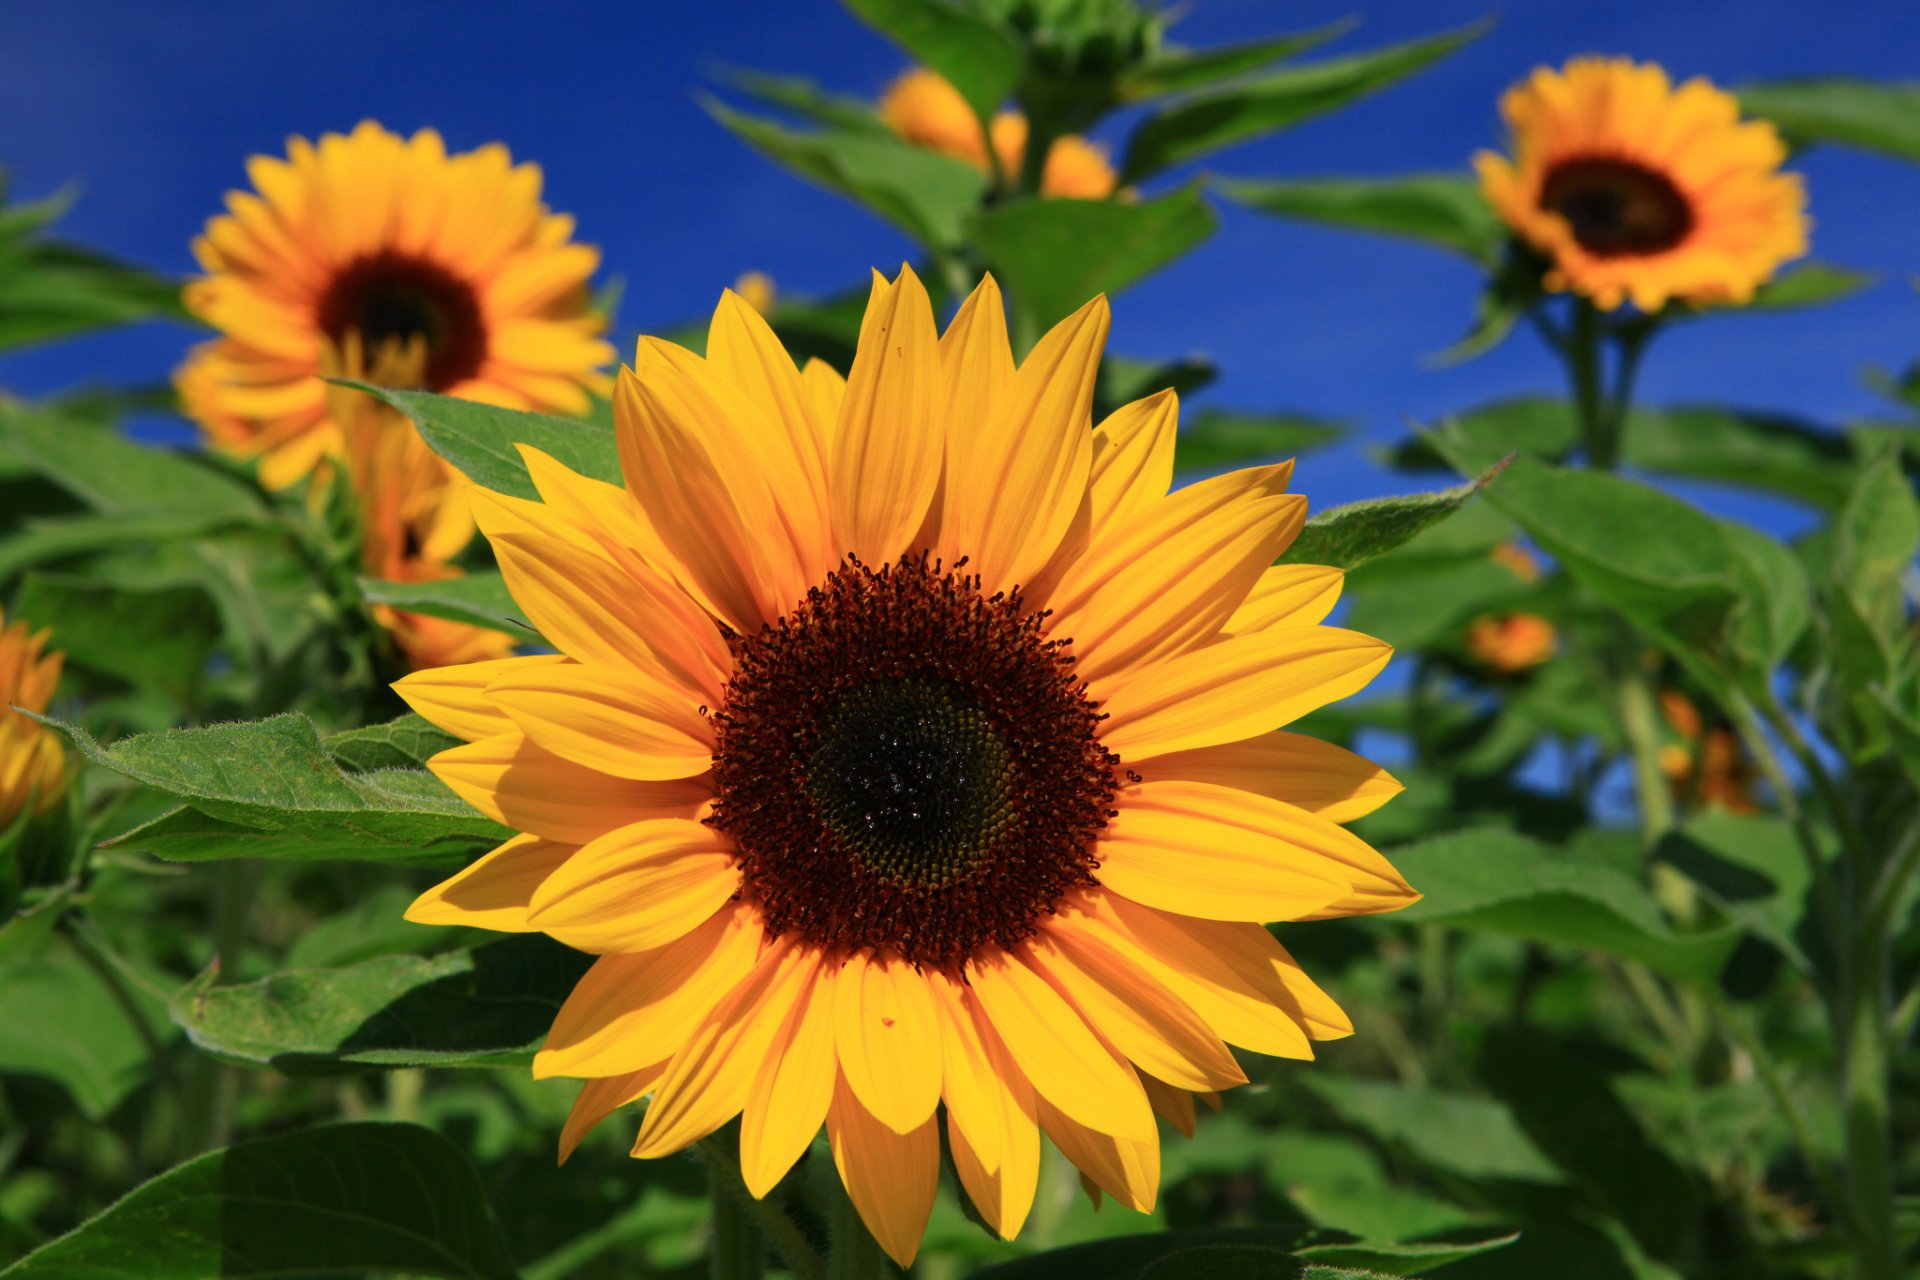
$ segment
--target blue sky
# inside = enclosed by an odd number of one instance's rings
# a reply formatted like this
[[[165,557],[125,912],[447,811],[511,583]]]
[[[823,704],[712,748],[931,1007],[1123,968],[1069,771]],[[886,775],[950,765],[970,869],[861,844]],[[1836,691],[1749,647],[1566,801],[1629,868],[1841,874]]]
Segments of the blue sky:
[[[307,0],[249,5],[182,0],[163,5],[67,0],[11,7],[0,52],[0,158],[21,198],[76,183],[81,195],[64,233],[171,273],[190,270],[189,239],[243,176],[243,157],[372,116],[401,131],[433,124],[458,148],[498,139],[545,167],[549,203],[572,214],[626,284],[622,328],[651,328],[700,314],[743,269],[764,269],[793,293],[832,292],[909,256],[911,247],[883,223],[761,161],[705,117],[693,95],[725,64],[810,76],[841,92],[875,94],[904,63],[899,53],[828,0],[453,6]],[[1220,233],[1193,255],[1117,299],[1113,349],[1142,357],[1204,352],[1226,371],[1209,400],[1234,407],[1299,409],[1354,419],[1356,442],[1313,459],[1299,477],[1317,506],[1417,486],[1371,467],[1364,447],[1398,437],[1406,424],[1509,393],[1555,388],[1558,370],[1531,338],[1457,368],[1435,369],[1427,358],[1462,333],[1478,281],[1467,264],[1416,246],[1276,221],[1226,208]],[[1474,149],[1498,142],[1497,95],[1534,65],[1583,52],[1627,53],[1726,84],[1786,75],[1911,76],[1920,7],[1852,0],[1824,4],[1690,0],[1685,4],[1420,2],[1197,0],[1173,36],[1197,46],[1305,28],[1356,14],[1364,21],[1330,51],[1351,51],[1431,33],[1495,12],[1498,26],[1468,50],[1345,113],[1211,159],[1209,169],[1242,177],[1461,169]],[[1899,368],[1920,353],[1920,299],[1905,282],[1920,269],[1920,166],[1823,150],[1797,161],[1811,188],[1817,257],[1878,272],[1880,286],[1841,304],[1805,313],[1723,318],[1668,335],[1652,355],[1641,388],[1649,401],[1717,400],[1798,412],[1828,423],[1884,412],[1858,376],[1865,365]],[[151,325],[0,359],[0,385],[31,394],[86,380],[138,382],[164,377],[192,335]],[[1765,524],[1797,524],[1787,511],[1739,504],[1738,512]]]

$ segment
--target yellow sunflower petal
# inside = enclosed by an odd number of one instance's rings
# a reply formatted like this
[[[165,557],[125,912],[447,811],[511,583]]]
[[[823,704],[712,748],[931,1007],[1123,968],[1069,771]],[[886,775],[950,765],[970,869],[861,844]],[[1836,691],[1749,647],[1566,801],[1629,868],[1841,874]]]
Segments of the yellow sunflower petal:
[[[887,564],[908,550],[939,485],[944,453],[937,402],[940,376],[932,309],[924,288],[911,269],[903,266],[895,283],[877,282],[863,322],[857,351],[832,440],[831,479],[834,521],[842,548],[873,567]]]
[[[641,951],[666,945],[708,920],[740,887],[727,839],[702,823],[661,818],[620,828],[587,844],[544,881],[531,903],[528,919],[533,926],[578,949],[596,953]]]
[[[1161,755],[1130,765],[1149,781],[1180,780],[1225,786],[1270,797],[1337,823],[1346,823],[1371,813],[1403,790],[1402,785],[1381,767],[1343,748],[1300,734],[1277,732],[1230,743]]]
[[[486,693],[530,739],[559,756],[611,776],[644,781],[658,781],[697,776],[712,766],[713,730],[687,693],[650,679],[630,667],[618,673],[580,665],[547,665],[510,672],[491,685]]]
[[[584,1138],[602,1121],[618,1109],[639,1099],[656,1088],[668,1065],[666,1061],[661,1061],[631,1072],[588,1080],[583,1086],[565,1121],[559,1141],[558,1164],[564,1165]]]
[[[1014,954],[988,954],[974,957],[966,972],[980,1007],[1014,1061],[1040,1095],[1087,1125],[1141,1140],[1154,1132],[1151,1114],[1133,1071],[1109,1053],[1075,1010],[1043,978]]]
[[[1159,1147],[1157,1131],[1144,1139],[1123,1138],[1084,1126],[1054,1106],[1043,1096],[1038,1101],[1039,1123],[1063,1155],[1103,1190],[1139,1213],[1151,1213],[1156,1202],[1159,1179]]]
[[[1011,1240],[1019,1233],[1032,1207],[1038,1185],[1040,1153],[1036,1100],[1023,1079],[1002,1087],[1007,1095],[996,1116],[1006,1125],[997,1139],[998,1160],[990,1167],[959,1123],[955,1112],[949,1107],[947,1129],[950,1149],[961,1184],[986,1223],[1004,1239]]]
[[[632,1154],[650,1159],[678,1151],[719,1127],[741,1111],[766,1060],[770,1045],[821,966],[819,950],[784,938],[774,943],[732,993],[709,1013],[675,1055],[646,1116]]]
[[[1274,565],[1265,570],[1245,600],[1226,621],[1222,629],[1229,634],[1314,625],[1323,621],[1338,601],[1345,575],[1339,568],[1311,565]]]
[[[1098,890],[1081,894],[1053,926],[1057,929],[1083,931],[1158,979],[1197,1012],[1226,1042],[1272,1056],[1307,1059],[1313,1056],[1308,1034],[1286,1010],[1289,999],[1276,944],[1264,928],[1246,922],[1215,922],[1174,915]]]
[[[534,1077],[612,1075],[650,1061],[678,1047],[722,999],[752,971],[764,936],[764,923],[757,909],[743,902],[715,913],[684,936],[655,950],[601,956],[578,982],[556,1016],[543,1048],[535,1055]]]
[[[962,409],[990,414],[982,420],[965,422],[957,414],[949,419],[951,465],[943,497],[943,544],[956,554],[971,555],[986,594],[1030,583],[1050,559],[1085,499],[1092,448],[1090,414],[1094,383],[1110,320],[1105,297],[1097,297],[1042,338],[1006,387],[987,400],[962,400]],[[1005,336],[984,319],[969,326],[970,342],[954,354],[990,367],[998,362]],[[997,292],[986,296],[983,284],[971,316],[997,309]]]
[[[839,417],[847,383],[839,373],[824,361],[816,357],[808,360],[801,372],[802,386],[816,419],[822,424],[823,444],[831,453],[832,440],[837,432]]]
[[[1114,951],[1069,930],[1053,935],[1044,932],[1028,943],[1030,961],[1138,1070],[1195,1090],[1215,1090],[1245,1083],[1246,1077],[1224,1044],[1203,1019],[1153,977],[1130,965]]]
[[[848,958],[836,981],[835,1040],[841,1071],[867,1111],[900,1134],[916,1130],[933,1111],[940,1098],[942,1068],[939,1023],[927,980],[904,961],[855,952]]]
[[[485,696],[486,687],[499,676],[527,668],[564,664],[570,660],[560,655],[534,655],[434,668],[415,672],[394,683],[394,689],[413,711],[444,731],[471,742],[513,730],[514,726],[505,711]]]
[[[512,932],[532,931],[526,920],[528,905],[537,887],[578,847],[521,834],[510,839],[457,874],[421,894],[408,908],[404,917],[414,923],[456,925]]]
[[[565,843],[583,844],[622,826],[642,820],[666,818],[692,819],[704,815],[712,801],[711,781],[702,777],[650,783],[617,778],[583,767],[540,747],[517,730],[440,752],[428,761],[428,768],[462,798],[488,816],[511,827]]]
[[[1103,708],[1109,717],[1102,731],[1102,742],[1124,758],[1140,758],[1246,739],[1281,726],[1314,709],[1360,690],[1378,673],[1391,655],[1391,647],[1371,637],[1331,627],[1235,636],[1111,682]]]
[[[727,290],[716,310],[708,334],[707,358],[715,373],[739,388],[762,409],[769,422],[783,428],[792,437],[794,459],[802,470],[806,486],[814,495],[826,495],[826,428],[794,362],[760,312],[731,290]]]
[[[764,1197],[804,1153],[822,1127],[834,1091],[836,1068],[834,1009],[837,983],[827,964],[822,966],[819,979],[797,996],[795,1006],[776,1038],[745,1102],[741,1116],[740,1159],[743,1180],[753,1196]]]
[[[1169,388],[1115,409],[1094,431],[1088,495],[1095,532],[1122,525],[1138,516],[1166,496],[1172,483],[1178,414],[1178,396]]]
[[[1141,1082],[1156,1115],[1171,1125],[1184,1136],[1191,1139],[1195,1132],[1196,1118],[1193,1092],[1173,1086],[1142,1073]]]
[[[1408,905],[1419,897],[1385,858],[1365,842],[1330,821],[1270,797],[1211,783],[1169,779],[1144,782],[1128,790],[1099,848],[1110,852],[1101,872],[1102,883],[1135,900],[1207,919],[1298,920],[1389,911]],[[1216,874],[1222,887],[1238,879],[1253,906],[1237,914],[1231,900],[1214,903],[1212,910],[1188,909],[1166,898],[1169,893],[1192,906],[1201,904]],[[1329,884],[1337,887],[1335,897],[1308,907],[1304,902]],[[1188,885],[1179,885],[1181,865],[1187,866]]]
[[[855,1207],[880,1247],[902,1268],[911,1265],[918,1251],[938,1185],[939,1137],[932,1115],[910,1133],[899,1134],[867,1112],[843,1077],[838,1082],[827,1117],[828,1132],[836,1167]]]

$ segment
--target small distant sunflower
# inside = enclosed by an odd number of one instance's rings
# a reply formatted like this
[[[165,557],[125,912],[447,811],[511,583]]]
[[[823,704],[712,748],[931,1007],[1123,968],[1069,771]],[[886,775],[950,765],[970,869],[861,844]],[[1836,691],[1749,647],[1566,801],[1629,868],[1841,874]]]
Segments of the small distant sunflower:
[[[523,446],[540,503],[474,489],[474,508],[517,601],[558,653],[421,672],[395,686],[419,713],[468,741],[429,762],[454,791],[521,834],[416,901],[410,919],[545,933],[600,957],[559,1012],[534,1073],[587,1080],[561,1138],[562,1156],[618,1106],[652,1093],[634,1154],[665,1156],[740,1116],[741,1168],[755,1196],[771,1189],[825,1125],[839,1173],[873,1235],[903,1266],[916,1254],[940,1169],[939,1107],[959,1180],[988,1223],[1011,1238],[1032,1205],[1043,1130],[1094,1185],[1144,1212],[1157,1195],[1157,1113],[1190,1132],[1195,1099],[1245,1081],[1227,1045],[1299,1059],[1352,1025],[1260,923],[1392,911],[1416,896],[1383,857],[1337,825],[1374,809],[1400,788],[1385,772],[1340,748],[1275,729],[1368,683],[1389,657],[1379,640],[1319,624],[1339,592],[1338,569],[1272,563],[1302,526],[1305,499],[1285,493],[1291,463],[1234,472],[1169,493],[1177,407],[1171,391],[1120,408],[1094,430],[1089,411],[1109,314],[1100,298],[1055,328],[1015,367],[997,287],[985,280],[940,337],[921,282],[877,279],[847,380],[816,361],[799,371],[763,319],[732,292],[722,296],[703,357],[648,338],[614,392],[624,488],[583,477]]]
[[[950,83],[931,69],[913,68],[899,77],[881,98],[880,116],[896,134],[908,142],[960,159],[984,172],[989,169],[987,142],[970,105]],[[1104,199],[1113,194],[1118,179],[1102,148],[1079,135],[1066,135],[1054,140],[1042,171],[1041,194],[1049,198]],[[1011,179],[1023,166],[1029,123],[1019,112],[1001,112],[991,120],[990,143],[1003,173]]]
[[[463,571],[453,562],[472,539],[475,527],[464,491],[465,480],[434,453],[404,417],[363,392],[328,384],[328,412],[342,432],[348,476],[360,517],[363,567],[368,576],[386,581],[423,582],[459,577]],[[387,629],[410,670],[503,657],[512,651],[513,639],[502,632],[376,604],[370,612]],[[424,342],[417,338],[402,347],[387,346],[371,364],[352,336],[343,351],[328,350],[323,357],[323,373],[384,385],[415,385],[426,355]]]
[[[1676,799],[1689,799],[1736,814],[1745,815],[1761,812],[1757,789],[1759,774],[1755,765],[1745,757],[1733,732],[1723,725],[1706,726],[1696,705],[1677,689],[1662,689],[1658,699],[1662,717],[1679,740],[1662,747],[1658,762]]]
[[[340,456],[340,434],[318,374],[324,349],[356,340],[369,352],[416,337],[426,344],[419,385],[433,391],[509,407],[580,414],[610,385],[602,372],[614,353],[600,337],[605,321],[589,310],[588,279],[599,263],[597,249],[572,242],[573,221],[540,203],[541,171],[533,164],[514,165],[499,144],[451,156],[432,129],[403,139],[369,120],[349,135],[325,134],[317,145],[292,137],[285,161],[257,155],[248,164],[255,191],[229,194],[228,213],[212,218],[193,248],[207,276],[186,286],[185,305],[223,336],[197,347],[175,378],[183,403],[215,445],[260,459],[263,482],[281,488],[308,475],[322,456]]]
[[[1515,613],[1496,616],[1482,616],[1470,624],[1465,637],[1466,648],[1471,657],[1482,666],[1500,674],[1513,674],[1547,662],[1554,654],[1557,644],[1557,633],[1552,623],[1536,614]]]
[[[1545,281],[1551,290],[1574,290],[1608,311],[1627,301],[1650,313],[1673,299],[1692,304],[1743,303],[1786,262],[1806,253],[1808,228],[1801,178],[1779,171],[1787,152],[1772,123],[1740,120],[1737,99],[1700,77],[1674,88],[1662,67],[1623,59],[1577,58],[1560,71],[1542,68],[1503,96],[1500,110],[1512,134],[1512,160],[1485,151],[1474,157],[1486,197],[1509,227],[1552,261]]]
[[[64,790],[66,776],[64,755],[57,736],[43,725],[12,710],[15,706],[38,713],[44,712],[53,698],[63,666],[63,654],[45,651],[48,632],[31,633],[26,622],[17,618],[10,626],[0,610],[0,829],[7,828],[32,802],[35,812],[44,812],[60,798]]]

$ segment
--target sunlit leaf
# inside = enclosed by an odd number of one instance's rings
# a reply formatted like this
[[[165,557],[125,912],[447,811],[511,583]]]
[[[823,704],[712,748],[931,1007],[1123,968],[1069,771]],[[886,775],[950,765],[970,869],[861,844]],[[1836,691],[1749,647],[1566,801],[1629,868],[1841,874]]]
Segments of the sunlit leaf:
[[[394,720],[331,734],[322,739],[324,749],[348,771],[362,773],[380,770],[422,767],[433,754],[458,744],[459,740],[439,729],[417,715],[409,713]]]
[[[1208,408],[1193,415],[1181,424],[1176,445],[1176,467],[1183,472],[1211,472],[1289,457],[1332,443],[1348,431],[1348,423],[1302,414],[1264,414]]]
[[[1790,141],[1803,145],[1827,143],[1859,148],[1913,161],[1920,161],[1920,84],[1886,83],[1843,77],[1780,80],[1747,86],[1738,92],[1743,111],[1771,120]]]
[[[515,444],[527,444],[538,448],[579,473],[618,484],[622,481],[612,427],[497,407],[425,392],[387,389],[361,383],[351,383],[408,416],[434,450],[474,482],[492,490],[524,498],[539,498]]]
[[[1467,484],[1437,492],[1366,500],[1330,509],[1309,519],[1299,536],[1280,558],[1281,562],[1326,565],[1350,569],[1392,552],[1420,533],[1450,516],[1499,474],[1498,465]]]
[[[954,85],[981,119],[989,119],[1017,87],[1024,67],[1024,54],[1018,42],[1007,32],[960,6],[940,0],[843,0],[844,5]]]
[[[1143,65],[1134,68],[1122,76],[1119,88],[1123,101],[1141,101],[1165,95],[1196,90],[1256,71],[1267,65],[1315,48],[1353,29],[1356,19],[1345,18],[1302,32],[1229,45],[1200,49],[1166,49]]]

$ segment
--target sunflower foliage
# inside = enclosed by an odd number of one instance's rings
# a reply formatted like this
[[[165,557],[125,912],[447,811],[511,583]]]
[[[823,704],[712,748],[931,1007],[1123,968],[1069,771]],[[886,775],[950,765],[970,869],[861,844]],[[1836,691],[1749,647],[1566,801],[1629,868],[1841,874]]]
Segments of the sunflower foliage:
[[[1872,278],[1809,260],[1795,150],[1834,145],[1920,162],[1914,89],[1825,78],[1720,90],[1619,61],[1518,74],[1479,170],[1388,178],[1198,178],[1189,165],[1389,88],[1475,38],[1479,28],[1331,55],[1345,25],[1208,50],[1182,47],[1168,11],[1123,0],[845,0],[914,64],[871,102],[784,73],[732,72],[706,108],[750,148],[908,234],[919,266],[821,300],[729,295],[708,326],[680,326],[611,379],[592,250],[499,146],[461,154],[369,124],[254,161],[259,187],[212,221],[186,287],[51,235],[63,203],[0,203],[0,350],[161,318],[204,325],[171,388],[84,388],[34,401],[0,395],[0,1280],[77,1276],[864,1277],[1334,1280],[1439,1274],[1459,1280],[1896,1280],[1919,1264],[1920,777],[1919,372],[1875,373],[1889,416],[1842,425],[1717,404],[1647,404],[1633,390],[1667,328],[1840,298]],[[999,727],[910,677],[810,727],[807,694],[846,675],[804,645],[863,625],[910,657],[983,627],[1003,663],[968,696],[998,707],[1023,671],[1095,697],[1122,644],[1172,664],[1170,640],[1328,637],[1311,681],[1190,690],[1199,728],[1170,705],[1047,703],[1065,741],[1040,807],[1078,804],[1099,865],[1065,859],[1015,943],[878,924],[817,847],[899,858],[822,817],[784,848],[780,788],[742,768],[868,715],[897,740],[932,721],[990,761]],[[1406,492],[1301,518],[1283,469],[1231,470],[1329,443],[1344,424],[1269,409],[1174,408],[1215,376],[1204,360],[1101,355],[1108,295],[1206,247],[1216,199],[1452,251],[1484,274],[1458,359],[1532,326],[1562,366],[1567,393],[1466,406],[1384,451]],[[1148,495],[1091,481],[1081,533],[1167,592],[1124,609],[1074,596],[1076,564],[1000,538],[966,577],[897,548],[995,514],[999,492],[926,484],[905,514],[846,481],[849,429],[947,411],[886,362],[872,333],[934,352],[936,320],[990,382],[1058,363],[1080,380],[1035,402],[1095,430],[1091,466],[1247,486],[1238,564],[1190,520],[1154,541]],[[741,426],[772,405],[825,431],[780,438],[755,535],[811,567],[806,604],[768,618],[779,555],[728,567],[672,521],[747,494],[707,465],[770,447]],[[1088,833],[1143,820],[1129,786],[1230,794],[1261,820],[1218,842],[1307,866],[1317,897],[1190,842],[1172,863]],[[1529,94],[1630,93],[1704,153],[1542,121]],[[379,197],[398,173],[417,185],[339,261],[288,260],[315,210]],[[1090,628],[1081,684],[987,579],[1023,557],[1024,582]],[[1677,496],[1697,480],[1793,504],[1812,520],[1788,542]],[[418,212],[488,183],[524,215],[510,232]],[[146,446],[127,425],[181,412],[205,447]],[[670,877],[626,847],[667,831],[695,850]],[[1714,181],[1751,195],[1759,232],[1715,219]],[[834,778],[807,794],[823,814],[882,804]],[[1124,1094],[1156,1142],[1087,1124]],[[889,496],[948,463],[885,453]],[[721,654],[761,683],[702,704]],[[822,557],[842,527],[888,571]],[[1239,594],[1166,570],[1187,548]],[[1074,506],[1025,513],[1068,546]],[[1362,698],[1385,641],[1403,675]],[[1285,922],[1230,900],[1289,892]],[[980,894],[967,922],[1010,908]]]

